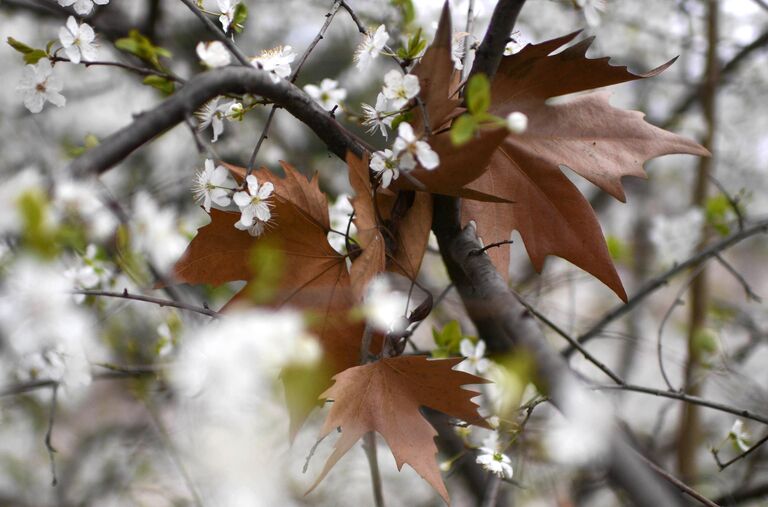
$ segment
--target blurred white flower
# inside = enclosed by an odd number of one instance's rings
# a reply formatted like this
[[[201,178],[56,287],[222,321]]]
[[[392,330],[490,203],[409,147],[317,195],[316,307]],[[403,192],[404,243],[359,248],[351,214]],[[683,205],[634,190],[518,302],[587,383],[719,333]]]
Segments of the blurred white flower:
[[[387,136],[387,127],[390,127],[394,118],[392,113],[395,111],[391,111],[390,103],[383,93],[379,92],[375,106],[363,103],[362,105],[363,113],[363,124],[366,128],[368,134],[372,133],[378,128],[386,140]]]
[[[363,310],[368,320],[374,328],[381,332],[389,332],[398,333],[406,329],[408,323],[404,316],[408,302],[406,295],[400,292],[392,290],[388,280],[382,276],[378,276],[369,283],[364,300]]]
[[[71,283],[72,288],[77,289],[91,289],[97,287],[101,281],[101,279],[94,266],[85,262],[81,259],[78,264],[65,270],[63,274]],[[81,294],[74,294],[74,301],[81,304],[85,299],[85,295]]]
[[[63,81],[57,76],[53,76],[51,63],[47,58],[43,58],[33,65],[26,65],[23,71],[21,80],[17,86],[16,91],[22,94],[25,107],[32,113],[40,113],[46,100],[59,107],[66,105],[66,100],[64,96],[59,93],[63,87]]]
[[[481,374],[488,370],[491,361],[485,357],[486,345],[483,340],[478,340],[477,345],[473,344],[471,340],[464,338],[460,343],[460,352],[466,359],[458,365],[457,369],[472,374],[480,373]]]
[[[213,41],[209,42],[199,42],[196,47],[196,52],[202,63],[209,68],[216,68],[223,67],[230,64],[231,60],[231,56],[228,50],[222,42],[218,41]]]
[[[94,60],[97,54],[97,49],[93,42],[95,38],[95,34],[91,26],[86,23],[78,24],[73,16],[69,16],[65,26],[59,29],[59,39],[66,54],[72,63],[78,64],[81,60],[88,61]]]
[[[528,123],[528,117],[524,113],[515,111],[506,116],[506,125],[508,130],[513,133],[518,134],[522,134],[527,129]]]
[[[202,202],[202,205],[206,212],[210,213],[211,206],[212,202],[220,206],[228,206],[231,202],[228,189],[221,186],[227,181],[228,173],[227,169],[222,166],[218,166],[214,168],[214,164],[213,160],[207,159],[205,162],[205,168],[196,175],[193,187],[193,193],[197,201]]]
[[[506,43],[503,55],[508,56],[512,55],[520,51],[525,45],[517,38],[515,38]]]
[[[737,418],[734,422],[729,432],[728,437],[738,448],[741,452],[745,452],[750,449],[749,438],[749,434],[744,430],[743,425],[743,421]]]
[[[91,317],[75,304],[70,294],[71,286],[60,267],[22,258],[9,268],[7,277],[0,291],[0,334],[4,339],[8,348],[19,360],[20,374],[60,381],[66,387],[75,387],[88,384],[90,380],[90,370],[86,352],[94,346],[95,339]]]
[[[513,469],[511,465],[511,460],[504,453],[499,444],[498,433],[494,430],[484,441],[479,453],[476,459],[476,463],[481,465],[483,469],[490,471],[502,479],[511,479],[513,475]]]
[[[176,215],[171,208],[161,208],[147,192],[142,190],[134,196],[132,209],[133,213],[130,223],[131,241],[133,248],[146,254],[157,269],[164,273],[168,270],[184,251],[188,242],[180,232],[177,223]]]
[[[377,58],[383,49],[389,39],[389,35],[386,31],[385,25],[381,25],[374,31],[369,30],[365,35],[363,40],[357,48],[354,55],[354,60],[358,69],[365,69],[373,59]]]
[[[82,15],[86,15],[90,13],[93,8],[93,4],[101,5],[105,5],[109,3],[109,0],[58,0],[59,5],[66,7],[72,6],[77,14]]]
[[[465,39],[472,35],[468,32],[454,32],[452,39],[452,49],[451,58],[454,63],[454,68],[457,70],[463,70],[463,59],[465,55]]]
[[[370,168],[381,180],[382,187],[387,188],[393,180],[395,180],[399,177],[398,160],[397,156],[389,148],[382,151],[377,151],[372,154],[370,164]]]
[[[276,83],[280,81],[280,78],[287,78],[291,73],[291,69],[290,64],[295,60],[296,56],[291,46],[280,46],[263,52],[259,57],[255,57],[250,60],[255,67],[261,66],[262,69],[270,73],[271,80]]]
[[[265,223],[271,218],[270,203],[267,201],[275,188],[271,182],[266,182],[259,186],[257,178],[253,175],[248,175],[246,179],[247,187],[248,191],[241,191],[234,194],[233,199],[240,209],[241,214],[241,218],[234,226],[240,230],[247,230],[253,236],[258,236],[263,232]]]
[[[399,159],[399,168],[407,170],[415,169],[417,160],[425,169],[430,170],[435,169],[439,164],[439,157],[437,153],[433,151],[427,142],[418,140],[414,134],[412,126],[406,122],[402,122],[398,128],[398,136],[393,145],[393,152]]]
[[[390,100],[393,108],[399,109],[406,105],[410,99],[414,98],[419,93],[420,89],[419,81],[417,76],[410,74],[403,75],[399,70],[390,70],[384,77],[384,86],[382,90],[385,97]]]
[[[592,27],[598,26],[601,21],[601,13],[605,11],[606,5],[606,0],[575,0],[578,7],[581,8],[588,25]]]
[[[658,260],[663,265],[668,265],[685,260],[691,255],[701,240],[704,221],[704,212],[698,208],[692,208],[684,213],[675,216],[657,215],[653,219],[649,236],[656,250]]]
[[[53,200],[53,210],[62,217],[75,215],[85,223],[89,237],[97,241],[103,241],[113,234],[118,222],[114,214],[102,201],[99,197],[99,187],[91,180],[77,180],[64,177],[55,182]]]
[[[347,194],[339,194],[336,198],[333,204],[329,207],[330,224],[333,231],[328,232],[328,240],[331,246],[338,252],[344,254],[346,251],[346,241],[345,236],[334,231],[345,233],[349,226],[349,234],[354,235],[357,231],[356,226],[350,222],[350,217],[353,213],[353,209]]]
[[[337,107],[347,97],[347,91],[342,88],[338,88],[338,82],[334,80],[326,78],[321,81],[320,87],[313,84],[304,85],[304,90],[307,94],[321,105],[325,110],[330,111]]]
[[[231,24],[234,20],[235,12],[237,5],[240,1],[224,0],[217,0],[217,4],[220,12],[219,20],[222,26],[222,29],[225,33],[228,32]]]

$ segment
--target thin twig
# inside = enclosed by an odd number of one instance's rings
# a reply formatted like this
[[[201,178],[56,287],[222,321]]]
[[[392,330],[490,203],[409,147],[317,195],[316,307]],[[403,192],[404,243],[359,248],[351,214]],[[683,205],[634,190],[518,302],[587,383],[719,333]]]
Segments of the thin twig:
[[[719,451],[714,448],[711,451],[720,471],[737,462],[745,458],[763,445],[768,441],[768,434],[767,434],[757,442],[741,453],[733,458],[725,462],[721,462],[719,458]]]
[[[677,488],[683,493],[687,495],[708,507],[719,507],[718,505],[678,479],[668,472],[641,454],[642,453],[637,453],[638,457],[657,473],[671,484]]]
[[[218,40],[222,42],[237,60],[244,66],[253,66],[250,60],[234,42],[213,22],[196,6],[193,0],[181,0],[201,21],[206,27]]]
[[[672,385],[666,372],[663,361],[662,346],[663,331],[675,308],[684,304],[682,296],[696,279],[704,269],[705,264],[701,263],[694,271],[686,282],[681,287],[676,295],[672,304],[668,309],[661,322],[657,334],[657,358],[659,367],[664,381],[670,391],[676,390]]]
[[[466,24],[465,25],[465,31],[468,35],[465,36],[464,43],[464,52],[462,64],[464,74],[469,70],[467,66],[469,58],[474,20],[474,0],[469,0],[468,3]]]
[[[721,403],[712,401],[696,396],[692,396],[682,392],[659,389],[630,384],[622,385],[603,385],[591,386],[595,390],[615,390],[635,392],[673,399],[687,403],[701,406],[753,420],[768,425],[768,416],[763,416],[745,409],[742,409]]]
[[[335,0],[333,5],[325,16],[325,21],[318,33],[304,52],[300,58],[298,63],[287,80],[291,83],[295,83],[302,69],[310,54],[323,38],[335,15],[342,4],[342,0]],[[250,175],[254,168],[256,158],[264,141],[268,138],[268,134],[276,111],[279,106],[274,103],[270,111],[261,134],[249,159],[246,174]]]
[[[186,82],[185,80],[171,73],[156,70],[151,68],[141,67],[121,62],[99,61],[89,61],[83,60],[79,63],[85,67],[96,66],[107,66],[120,68],[144,76],[158,76],[182,84]],[[49,58],[51,63],[62,62],[72,63],[70,59],[64,57],[54,56]]]
[[[512,240],[506,240],[502,241],[494,242],[484,246],[483,247],[472,252],[473,255],[479,255],[483,253],[492,248],[499,247],[505,245],[510,245],[515,242]]]
[[[567,341],[572,346],[576,348],[583,356],[587,360],[597,367],[617,384],[621,385],[626,382],[582,346],[572,337],[557,325],[539,312],[515,291],[512,291],[519,302],[532,314],[545,325],[550,328]]]
[[[108,297],[152,303],[164,307],[172,307],[194,312],[209,316],[215,318],[220,318],[221,314],[219,312],[212,310],[206,306],[200,307],[193,305],[168,299],[159,298],[129,293],[126,288],[123,292],[118,292],[95,290],[75,290],[71,293],[78,294],[87,296]]]
[[[714,256],[718,261],[742,286],[748,299],[752,300],[759,303],[762,302],[762,298],[754,292],[750,285],[742,275],[723,257],[719,253]]]
[[[59,383],[55,382],[52,386],[51,393],[51,398],[49,412],[48,426],[45,436],[45,446],[48,453],[52,478],[51,485],[55,487],[58,483],[55,460],[55,454],[57,451],[52,444],[52,434],[54,426],[58,395]]]
[[[50,379],[43,379],[22,383],[0,388],[0,398],[8,396],[14,396],[28,393],[39,389],[48,388],[58,385],[58,381]],[[96,381],[105,380],[123,379],[138,378],[157,374],[157,369],[143,369],[135,368],[131,370],[117,370],[106,373],[92,374],[92,380]]]
[[[708,176],[710,180],[726,198],[729,205],[737,218],[738,228],[740,231],[744,229],[744,224],[746,219],[739,204],[739,198],[732,196],[721,182],[714,175],[710,174]]]
[[[649,281],[625,304],[618,305],[608,313],[588,331],[576,339],[581,345],[599,335],[608,324],[630,312],[635,308],[647,297],[661,287],[667,284],[671,278],[695,265],[705,261],[740,242],[757,234],[768,232],[768,219],[763,219],[744,229],[731,235],[703,250],[682,263],[678,264],[659,276]],[[564,352],[567,357],[577,350],[572,347]]]

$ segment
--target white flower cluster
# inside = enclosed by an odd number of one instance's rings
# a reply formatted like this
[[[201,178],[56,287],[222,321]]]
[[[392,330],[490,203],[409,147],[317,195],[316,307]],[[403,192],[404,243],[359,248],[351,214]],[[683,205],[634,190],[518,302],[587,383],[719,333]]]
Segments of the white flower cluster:
[[[367,132],[372,133],[378,128],[382,135],[387,139],[387,128],[391,127],[394,118],[406,104],[420,93],[420,85],[417,77],[410,74],[403,75],[398,70],[390,70],[384,77],[384,87],[377,97],[375,107],[368,104],[361,104],[364,112],[363,125],[367,127]]]
[[[404,122],[398,126],[398,135],[391,150],[387,149],[373,153],[370,163],[370,168],[381,179],[382,187],[386,188],[399,177],[400,171],[412,171],[419,163],[424,169],[432,170],[439,166],[439,156],[430,146],[426,141],[419,140],[416,136],[410,123]]]
[[[237,6],[240,2],[236,0],[217,0],[217,5],[220,13],[219,20],[222,26],[222,29],[225,33],[229,31],[231,24],[233,23]]]
[[[338,107],[342,101],[347,97],[347,90],[338,87],[338,82],[327,78],[322,80],[319,87],[313,84],[304,85],[304,91],[312,98],[320,104],[326,111],[331,111]]]
[[[385,25],[380,25],[375,31],[369,30],[365,35],[363,40],[356,50],[354,56],[357,68],[362,70],[368,67],[372,60],[377,58],[384,48],[389,38]]]
[[[290,64],[295,60],[296,56],[291,46],[280,46],[263,52],[260,56],[252,58],[251,62],[253,66],[261,69],[270,73],[270,78],[276,83],[285,78],[289,77],[291,73],[291,69]]]
[[[93,4],[100,5],[105,5],[109,3],[109,0],[58,0],[59,5],[66,7],[72,6],[76,13],[80,15],[86,15],[90,14],[93,9]]]
[[[499,441],[499,436],[497,431],[492,431],[487,438],[483,440],[483,446],[478,450],[480,451],[476,459],[476,463],[480,465],[484,469],[494,474],[503,479],[511,479],[513,475],[513,470],[510,459],[505,453]]]
[[[130,224],[131,240],[133,248],[146,254],[155,267],[164,273],[176,262],[187,246],[187,241],[178,228],[176,215],[174,211],[166,207],[161,208],[153,198],[146,191],[140,191],[134,196],[132,209],[133,213]]]
[[[199,42],[196,47],[196,52],[202,63],[209,68],[216,68],[223,67],[230,64],[231,60],[231,56],[225,45],[219,41],[212,41],[210,42]]]

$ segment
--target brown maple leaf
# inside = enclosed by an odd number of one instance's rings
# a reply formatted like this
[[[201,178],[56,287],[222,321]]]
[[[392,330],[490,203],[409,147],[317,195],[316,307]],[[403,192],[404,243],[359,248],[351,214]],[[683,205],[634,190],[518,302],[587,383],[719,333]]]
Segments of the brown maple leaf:
[[[286,179],[277,178],[264,168],[253,173],[260,182],[271,181],[276,186],[272,203],[272,217],[264,234],[255,238],[234,227],[240,214],[211,209],[211,223],[202,227],[174,268],[174,278],[182,283],[220,285],[229,281],[244,280],[248,283],[224,309],[240,304],[252,304],[252,290],[261,276],[269,276],[271,284],[268,304],[276,308],[291,307],[310,313],[310,328],[321,342],[329,373],[325,384],[314,385],[314,393],[287,392],[291,405],[305,408],[294,412],[291,423],[293,435],[301,424],[320,393],[329,384],[331,375],[359,363],[363,323],[350,317],[350,311],[355,304],[344,257],[335,251],[328,242],[329,221],[326,197],[319,188],[316,178],[311,182],[288,164],[284,164]],[[265,273],[260,265],[254,262],[254,249],[260,246],[268,248],[279,256],[280,273]]]
[[[335,376],[335,384],[321,396],[334,402],[321,431],[321,438],[337,428],[341,428],[341,435],[318,478],[308,493],[317,486],[341,457],[366,433],[374,431],[382,435],[392,451],[399,470],[406,462],[431,485],[448,504],[449,500],[436,459],[437,448],[433,440],[437,433],[418,410],[423,406],[437,410],[472,424],[489,427],[477,412],[477,405],[470,400],[479,393],[461,388],[462,385],[485,383],[484,379],[453,369],[464,358],[454,358],[442,360],[430,360],[422,356],[401,357],[383,359],[363,366],[351,368]]]
[[[646,123],[641,112],[622,110],[612,107],[605,92],[595,92],[555,104],[547,104],[548,99],[595,88],[654,76],[666,69],[672,61],[645,74],[635,74],[622,67],[608,65],[608,58],[588,59],[585,54],[593,39],[587,39],[555,55],[549,54],[575,38],[576,33],[535,45],[528,45],[518,53],[504,58],[492,83],[490,112],[501,117],[518,110],[528,116],[528,127],[524,134],[507,136],[494,154],[486,172],[466,187],[470,190],[502,198],[513,203],[483,203],[464,200],[462,204],[462,221],[476,220],[479,234],[487,244],[509,240],[513,230],[519,230],[536,271],[541,271],[546,256],[555,255],[566,259],[597,277],[625,301],[626,294],[608,252],[599,223],[588,202],[562,172],[559,166],[566,166],[620,200],[625,200],[620,179],[625,176],[646,176],[642,166],[647,160],[664,154],[681,153],[708,155],[707,150],[690,140]],[[488,252],[502,276],[508,276],[509,246],[505,245]]]

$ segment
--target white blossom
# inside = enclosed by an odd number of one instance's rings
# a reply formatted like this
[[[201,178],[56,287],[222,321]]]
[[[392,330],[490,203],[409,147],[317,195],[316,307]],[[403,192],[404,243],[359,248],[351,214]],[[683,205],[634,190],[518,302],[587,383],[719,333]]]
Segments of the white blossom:
[[[222,29],[225,33],[228,32],[231,24],[234,20],[235,12],[237,5],[240,1],[224,0],[217,0],[217,4],[220,12],[219,20],[222,26]]]
[[[57,106],[61,107],[65,105],[66,101],[65,97],[59,93],[63,87],[63,81],[58,77],[52,75],[52,67],[50,62],[47,58],[43,58],[33,65],[26,65],[23,71],[21,80],[17,86],[16,90],[23,95],[24,104],[31,113],[38,113],[42,110],[45,100]]]
[[[406,105],[410,99],[414,98],[419,93],[420,89],[419,81],[417,76],[410,74],[403,75],[402,73],[396,70],[390,70],[384,77],[384,86],[382,91],[385,97],[391,101],[392,108],[399,109]]]
[[[437,153],[433,151],[427,142],[418,140],[414,134],[412,126],[406,122],[402,122],[398,128],[398,136],[393,145],[393,152],[399,159],[399,168],[407,170],[413,170],[416,166],[416,160],[423,167],[428,170],[435,169],[439,164],[439,157]]]
[[[93,8],[93,4],[101,5],[105,5],[109,3],[109,0],[58,0],[59,5],[66,7],[72,6],[77,14],[82,15],[86,15],[90,13]]]
[[[362,105],[363,113],[363,124],[366,128],[368,133],[372,133],[378,128],[385,139],[388,137],[387,131],[387,127],[391,127],[394,117],[393,113],[397,110],[391,107],[390,101],[386,98],[382,92],[378,92],[377,98],[375,106],[363,103]],[[394,109],[394,111],[389,110]]]
[[[503,54],[505,56],[509,56],[514,54],[520,51],[524,46],[518,38],[514,38],[508,42],[505,47]]]
[[[57,181],[54,186],[53,203],[53,210],[61,216],[66,217],[74,215],[85,223],[89,236],[96,241],[103,241],[112,235],[117,227],[118,221],[114,214],[99,197],[99,189],[93,180],[83,180],[64,177]]]
[[[167,271],[183,252],[187,245],[187,241],[179,231],[176,216],[173,210],[159,207],[152,197],[144,191],[140,191],[134,196],[132,209],[133,213],[130,224],[132,246],[138,251],[145,253],[156,268],[163,272]]]
[[[406,295],[392,289],[387,279],[382,276],[378,276],[369,283],[364,300],[363,309],[366,317],[373,327],[382,332],[400,332],[404,330],[408,323],[404,316],[408,302]]]
[[[65,27],[60,28],[59,35],[59,39],[66,54],[72,63],[78,64],[81,60],[88,61],[94,60],[97,54],[97,49],[93,43],[95,38],[95,34],[91,26],[86,23],[78,24],[74,17],[70,16],[67,21]]]
[[[248,175],[246,179],[247,187],[248,191],[242,191],[235,193],[233,199],[240,209],[241,214],[241,218],[234,226],[241,230],[247,230],[253,236],[257,236],[264,232],[264,224],[269,221],[271,217],[270,204],[268,200],[274,189],[272,182],[266,182],[259,186],[257,178],[253,175]]]
[[[473,344],[471,340],[464,338],[460,343],[460,354],[466,358],[457,368],[462,371],[473,374],[481,374],[487,371],[491,361],[485,357],[486,345],[483,340],[478,340],[477,345]]]
[[[370,165],[370,169],[375,172],[377,176],[381,179],[382,188],[387,188],[393,180],[395,180],[399,177],[398,160],[397,156],[389,148],[382,151],[377,151],[372,154]]]
[[[18,358],[19,374],[28,378],[45,378],[61,382],[67,388],[87,385],[90,381],[90,368],[85,352],[92,348],[95,341],[92,322],[89,315],[75,305],[70,293],[71,285],[62,272],[61,266],[43,264],[37,261],[22,259],[11,267],[0,292],[0,334],[5,340],[5,347]]]
[[[381,25],[374,31],[369,30],[365,35],[363,40],[357,48],[354,55],[354,60],[358,69],[365,69],[373,59],[377,58],[385,46],[390,36],[386,31],[385,25]]]
[[[223,119],[227,117],[227,112],[232,102],[220,103],[221,97],[217,97],[207,103],[198,111],[195,114],[199,121],[198,130],[203,131],[209,127],[212,127],[213,133],[212,142],[216,143],[224,128]]]
[[[524,113],[515,111],[506,116],[506,125],[508,130],[513,133],[518,134],[522,134],[527,129],[528,125],[528,117]]]
[[[86,261],[86,258],[78,261],[76,265],[69,268],[64,271],[63,275],[70,281],[71,285],[74,289],[92,289],[98,286],[101,281],[101,278],[94,265]],[[85,295],[81,294],[74,294],[74,301],[81,304],[85,299]],[[93,257],[95,254],[95,245],[89,245],[90,252],[86,252],[86,256],[90,253]]]
[[[250,59],[255,68],[260,66],[265,71],[270,72],[270,76],[273,82],[277,83],[282,78],[287,78],[291,73],[291,69],[290,64],[295,60],[296,56],[291,46],[279,46],[270,50],[262,52],[261,56]]]
[[[210,42],[199,42],[196,47],[196,52],[201,61],[206,67],[213,68],[225,67],[231,63],[231,56],[225,45],[219,41],[212,41]]]
[[[511,479],[513,475],[513,469],[511,465],[511,461],[508,456],[504,453],[500,447],[498,438],[498,434],[495,430],[485,439],[475,462],[483,467],[482,468],[491,472],[503,479]]]
[[[338,252],[344,254],[346,251],[346,239],[344,234],[340,234],[334,231],[345,233],[349,226],[349,234],[353,235],[358,231],[353,222],[350,222],[350,217],[354,211],[349,199],[349,195],[341,194],[336,197],[334,204],[329,207],[329,214],[331,229],[328,234],[328,240],[330,245]]]
[[[342,88],[338,88],[338,82],[332,79],[325,78],[321,82],[319,87],[313,84],[304,85],[304,90],[307,94],[321,105],[325,110],[330,111],[339,106],[340,102],[344,100],[347,95],[347,91]]]
[[[214,166],[213,160],[207,159],[205,162],[205,168],[196,175],[193,191],[196,200],[201,202],[206,212],[210,213],[211,206],[212,202],[220,206],[226,206],[230,204],[229,190],[221,186],[226,182],[228,175],[228,170],[222,166]]]
[[[749,438],[749,434],[744,430],[743,426],[743,422],[740,418],[734,421],[734,422],[729,432],[728,437],[738,448],[741,452],[745,452],[750,449]]]
[[[464,70],[463,61],[465,54],[465,45],[467,41],[463,40],[472,35],[468,32],[454,32],[452,39],[452,47],[451,58],[454,63],[454,68],[457,70]]]

